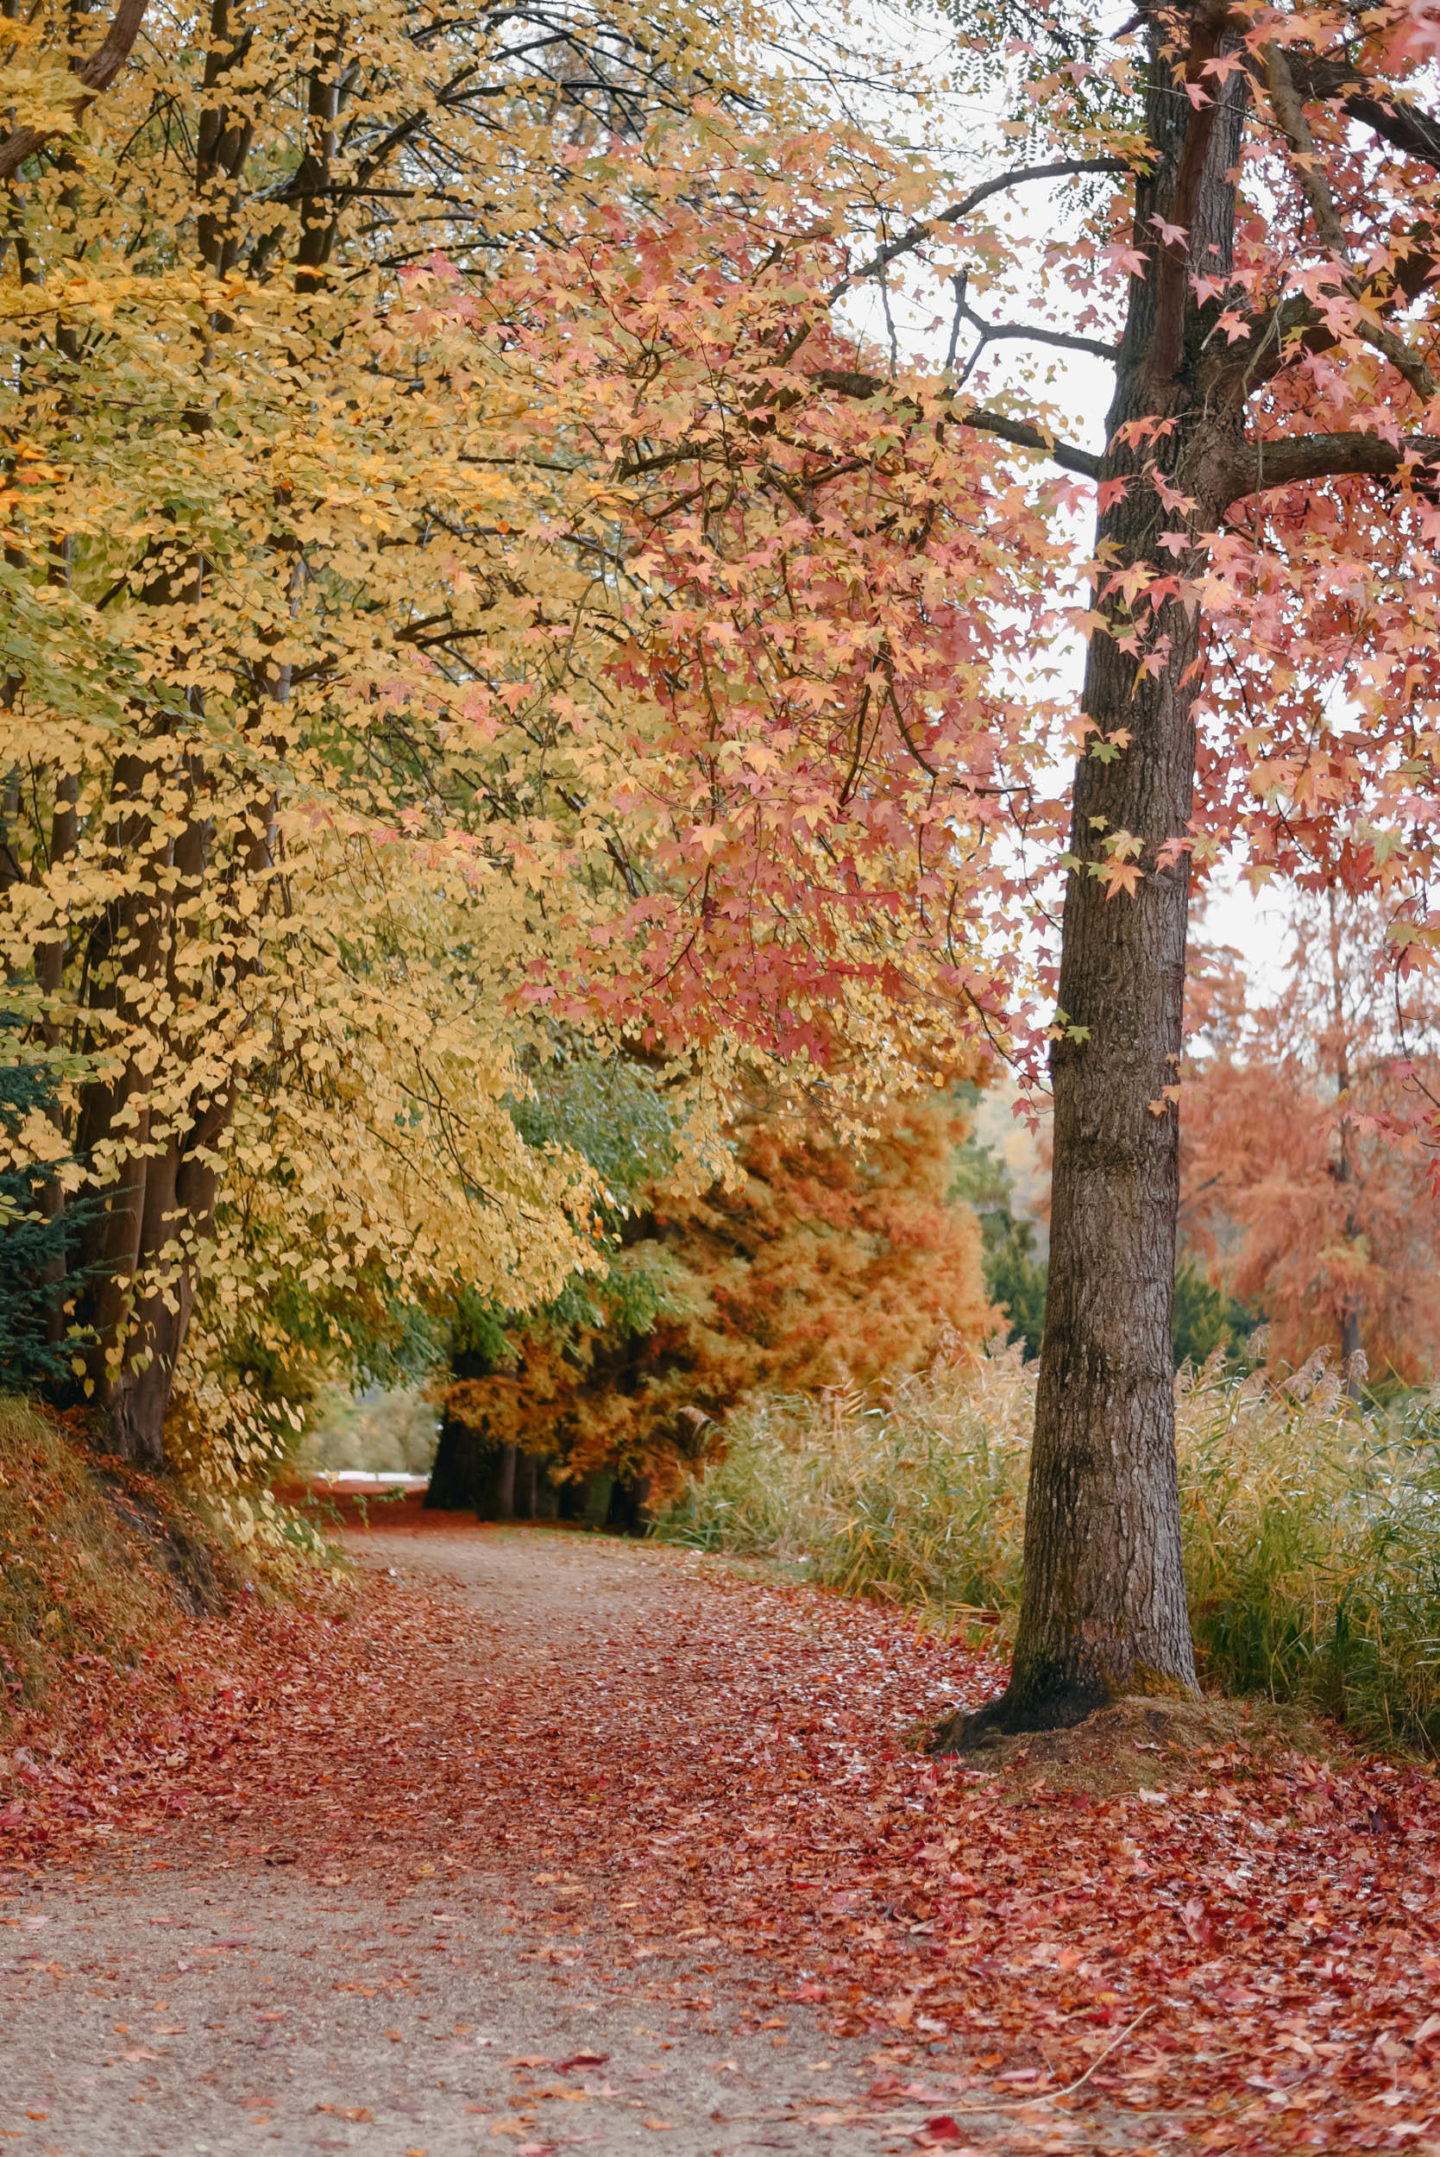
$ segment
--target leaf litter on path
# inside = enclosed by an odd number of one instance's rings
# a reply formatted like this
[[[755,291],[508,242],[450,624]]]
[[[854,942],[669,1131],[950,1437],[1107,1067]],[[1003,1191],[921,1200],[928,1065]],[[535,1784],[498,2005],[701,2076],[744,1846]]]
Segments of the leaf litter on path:
[[[277,1859],[307,1878],[429,1893],[500,1875],[525,1905],[517,1954],[557,1973],[595,1972],[703,2021],[742,1963],[752,1990],[745,2026],[783,2051],[793,2007],[868,2045],[873,2071],[863,2093],[819,2089],[790,2115],[886,2117],[916,2147],[1071,2147],[1087,2119],[1104,2149],[1440,2151],[1440,1800],[1429,1773],[1354,1756],[1332,1762],[1230,1742],[1156,1791],[1017,1790],[965,1762],[914,1751],[904,1734],[997,1689],[997,1662],[873,1606],[732,1578],[667,1550],[584,1543],[585,1592],[564,1589],[571,1538],[413,1525],[366,1538],[374,1556],[435,1576],[434,1587],[367,1577],[349,1601],[246,1611],[197,1627],[184,1660],[126,1683],[87,1672],[63,1722],[10,1748],[29,1766],[0,1858],[13,1869],[106,1864],[262,1866]],[[560,1587],[484,1589],[498,1550],[517,1545]],[[604,2064],[582,2050],[545,2063],[551,2076]]]

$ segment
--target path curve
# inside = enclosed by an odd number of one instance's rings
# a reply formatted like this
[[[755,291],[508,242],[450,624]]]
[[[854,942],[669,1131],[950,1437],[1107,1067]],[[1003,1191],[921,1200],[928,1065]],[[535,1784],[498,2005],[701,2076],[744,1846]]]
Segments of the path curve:
[[[618,1947],[612,1920],[625,1909],[642,1928],[645,1916],[606,1879],[607,1849],[587,1876],[583,1820],[550,1872],[516,1878],[505,1851],[453,1874],[440,1863],[450,1826],[436,1828],[435,1859],[401,1882],[342,1857],[333,1874],[287,1861],[296,1814],[256,1827],[243,1807],[238,1825],[197,1822],[188,1837],[111,1853],[84,1876],[47,1873],[0,1905],[0,2135],[5,2147],[59,2157],[233,2157],[267,2150],[368,2152],[371,2157],[541,2157],[550,2151],[646,2149],[682,2157],[772,2149],[856,2157],[921,2147],[937,2103],[893,2074],[877,2089],[876,2039],[839,2039],[780,1988],[773,1962],[704,1936],[704,1925]],[[501,1726],[515,1685],[554,1687],[566,1748],[603,1769],[610,1692],[676,1661],[662,1644],[693,1635],[717,1589],[684,1553],[559,1532],[484,1530],[408,1510],[350,1538],[358,1560],[433,1598],[434,1609],[483,1619],[456,1697],[491,1705]],[[965,2118],[965,2149],[1112,2151],[1143,2146],[1122,2126],[1099,2141],[1100,2121],[1046,2111],[1029,2119]],[[425,1847],[425,1821],[410,1817],[410,1843]],[[440,1802],[423,1782],[416,1802]]]

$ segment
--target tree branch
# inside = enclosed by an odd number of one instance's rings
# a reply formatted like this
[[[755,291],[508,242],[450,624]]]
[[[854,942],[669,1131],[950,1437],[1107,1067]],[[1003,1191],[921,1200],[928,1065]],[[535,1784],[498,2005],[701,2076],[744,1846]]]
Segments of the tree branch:
[[[1041,451],[1062,468],[1094,481],[1101,477],[1101,458],[1068,443],[1048,437],[1031,424],[1014,420],[1002,415],[973,410],[960,417],[960,423],[979,431],[989,433],[1016,446]]]
[[[971,324],[980,334],[983,343],[1012,340],[1032,341],[1055,347],[1087,353],[1113,363],[1118,356],[1118,345],[1078,334],[1066,333],[1031,324],[989,324],[961,299],[957,308],[957,316]]]
[[[1436,394],[1437,385],[1429,366],[1387,324],[1367,322],[1363,314],[1363,284],[1350,262],[1345,235],[1286,54],[1276,44],[1268,44],[1260,54],[1270,102],[1280,129],[1291,146],[1293,170],[1312,213],[1319,238],[1332,256],[1346,293],[1357,302],[1355,334],[1388,359],[1425,403]]]
[[[1310,300],[1293,295],[1250,321],[1246,346],[1219,360],[1211,392],[1217,402],[1239,403],[1280,372],[1301,351],[1320,353],[1333,349],[1339,339]],[[1408,236],[1408,252],[1398,255],[1383,285],[1376,279],[1361,286],[1360,297],[1377,312],[1388,312],[1415,299],[1435,274],[1438,262],[1436,236],[1426,224],[1418,224]]]
[[[949,416],[957,423],[994,435],[1018,447],[1041,451],[1062,468],[1093,480],[1099,480],[1101,459],[1067,443],[1053,439],[1032,424],[978,409],[953,411]],[[883,377],[845,370],[819,370],[810,378],[818,386],[859,401],[890,389],[890,383]],[[954,392],[942,393],[941,402],[953,402]]]
[[[1226,469],[1228,507],[1265,491],[1307,481],[1346,476],[1392,477],[1406,466],[1440,466],[1440,436],[1401,436],[1398,445],[1377,435],[1356,432],[1279,438],[1239,445]]]
[[[856,285],[877,275],[902,254],[915,250],[940,227],[960,222],[989,197],[1010,187],[1028,182],[1089,174],[1129,175],[1133,168],[1124,160],[1117,158],[1059,160],[1033,167],[1018,169],[979,184],[958,202],[929,219],[918,222],[881,248],[864,266],[846,275],[832,289],[827,297],[831,305]]]
[[[74,71],[79,88],[70,101],[72,120],[78,120],[95,98],[108,88],[128,58],[144,15],[148,0],[121,0],[104,41],[95,53]],[[8,179],[60,129],[21,126],[0,141],[0,180]]]
[[[1400,151],[1440,171],[1440,121],[1399,96],[1393,89],[1374,85],[1347,60],[1322,59],[1288,47],[1289,68],[1300,95],[1317,103],[1339,103],[1346,114]]]

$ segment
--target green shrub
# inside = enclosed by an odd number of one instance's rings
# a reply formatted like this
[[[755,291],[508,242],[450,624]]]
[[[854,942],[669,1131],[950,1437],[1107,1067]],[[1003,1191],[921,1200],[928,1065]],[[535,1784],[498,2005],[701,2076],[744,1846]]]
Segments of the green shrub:
[[[1440,1750],[1440,1485],[1436,1403],[1417,1400],[1406,1413],[1361,1414],[1319,1358],[1295,1372],[1234,1374],[1218,1350],[1203,1369],[1177,1378],[1178,1452],[1188,1582],[1199,1665],[1209,1686],[1318,1705],[1366,1735]],[[926,1607],[947,1618],[987,1610],[1009,1623],[1018,1604],[1024,1501],[1036,1370],[1014,1346],[907,1381],[877,1404],[850,1395],[759,1400],[732,1418],[726,1455],[679,1495],[657,1524],[657,1534],[698,1547],[778,1560],[824,1586]]]

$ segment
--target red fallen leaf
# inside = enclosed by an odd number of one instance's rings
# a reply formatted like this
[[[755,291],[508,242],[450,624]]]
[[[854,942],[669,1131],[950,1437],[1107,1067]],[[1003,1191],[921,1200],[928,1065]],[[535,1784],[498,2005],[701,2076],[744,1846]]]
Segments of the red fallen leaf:
[[[965,2147],[964,2136],[956,2120],[951,2115],[939,2115],[927,2121],[914,2133],[913,2140],[922,2147],[936,2147],[958,2149]]]
[[[893,2064],[917,2072],[887,2010],[897,1996],[915,2000],[914,2029],[949,2023],[946,2051],[968,2076],[1022,2067],[1042,2035],[1058,2089],[1098,2066],[1105,2078],[1141,2063],[1146,2097],[1163,2066],[1165,2102],[1197,2143],[1243,2086],[1225,2033],[1243,2016],[1271,2090],[1301,2074],[1323,2106],[1328,2148],[1356,2150],[1409,2141],[1427,2112],[1422,2062],[1440,2058],[1440,2033],[1424,2026],[1440,2005],[1440,1781],[1346,1757],[1318,1774],[1237,1752],[1234,1771],[1207,1763],[1214,1790],[1158,1808],[1121,1794],[1080,1813],[1011,1810],[964,1769],[946,1770],[888,1742],[897,1717],[921,1718],[960,1680],[977,1701],[1001,1682],[999,1665],[871,1607],[826,1602],[823,1658],[834,1666],[833,1775],[827,1780],[780,1742],[792,1724],[812,1726],[818,1639],[809,1591],[708,1593],[685,1644],[724,1673],[670,1725],[639,1719],[626,1686],[637,1655],[651,1660],[643,1605],[634,1644],[606,1646],[599,1726],[583,1772],[553,1731],[553,1674],[506,1674],[498,1700],[474,1701],[473,1661],[494,1642],[481,1617],[417,1592],[365,1582],[343,1624],[286,1609],[206,1623],[207,1652],[234,1685],[218,1694],[207,1678],[183,1713],[97,1679],[59,1735],[106,1833],[162,1813],[181,1770],[147,1739],[147,1718],[172,1718],[192,1761],[214,1761],[206,1794],[245,1865],[291,1849],[317,1875],[338,1866],[411,1887],[426,1838],[413,1819],[418,1791],[486,1803],[455,1845],[470,1864],[487,1865],[501,1824],[526,1875],[562,1863],[562,1879],[612,1879],[632,1857],[616,1968],[633,1968],[627,1931],[648,1945],[657,1923],[757,1942],[772,1974],[754,2009],[781,2017],[827,1953],[825,2026],[884,2040],[872,2057],[878,2109],[906,2105],[905,2141],[966,2156],[970,2145],[915,2134],[962,2097],[888,2074]],[[55,1865],[82,1844],[47,1783],[4,1837],[0,1864]],[[1308,2008],[1321,1926],[1353,1983],[1343,2032]],[[1297,2157],[1299,2118],[1271,2105],[1248,2116],[1235,2157]],[[1388,1805],[1420,1856],[1402,1905],[1378,1870],[1391,1860],[1369,1817]],[[314,1810],[316,1746],[352,1802],[343,1832]],[[1239,1890],[1226,1876],[1252,1827],[1263,1830],[1274,1860]],[[481,1785],[454,1761],[456,1732],[503,1771]],[[1132,2058],[1135,2012],[1150,1999],[1154,2056]],[[599,1756],[610,1771],[604,1808],[583,1813]],[[1034,1897],[1000,1897],[1002,1870],[1041,1883]],[[815,1847],[826,1848],[827,1908],[814,1908]],[[1183,1920],[1188,1897],[1192,1925],[1216,1927],[1217,1947],[1197,1948]],[[520,1778],[544,1800],[519,1816],[510,1793]],[[571,1642],[578,1679],[598,1674],[591,1647]],[[265,1719],[283,1681],[297,1685],[280,1724]],[[413,1724],[418,1671],[433,1705],[429,1723]],[[518,2118],[494,2123],[517,2139],[545,2131]],[[715,1805],[716,1760],[727,1760],[724,1806]],[[188,1828],[178,1826],[168,1850],[188,1859]],[[373,1828],[402,1829],[370,1848]],[[1075,1969],[1097,1970],[1077,1994]],[[657,1557],[655,1601],[667,1609]],[[602,1932],[586,1952],[609,1957]]]
[[[578,2067],[597,2066],[604,2064],[609,2060],[610,2054],[588,2050],[581,2050],[552,2063],[557,2071],[566,2072]]]
[[[1191,1897],[1184,1905],[1181,1915],[1186,1930],[1192,1940],[1200,1947],[1208,1949],[1214,1945],[1217,1938],[1217,1929],[1212,1915],[1198,1897]]]

